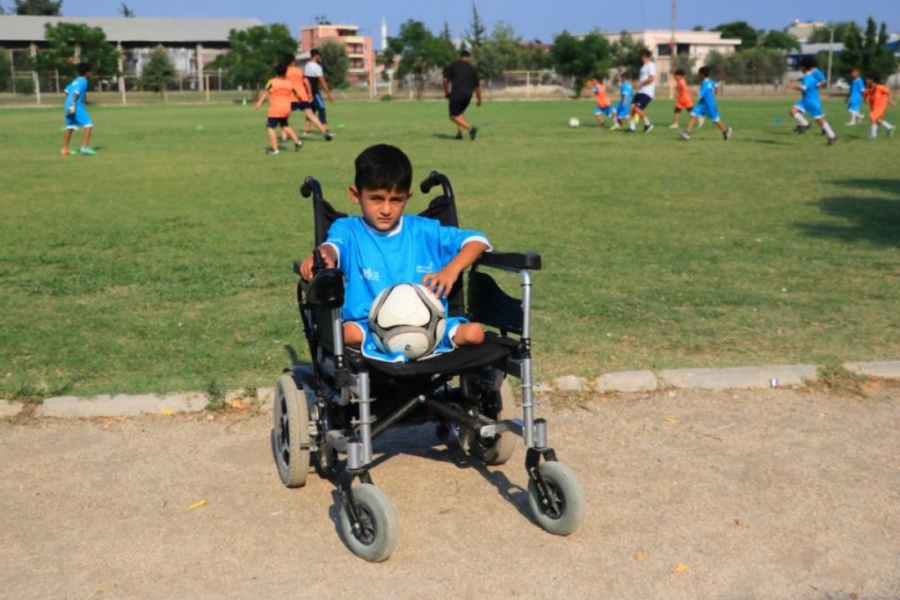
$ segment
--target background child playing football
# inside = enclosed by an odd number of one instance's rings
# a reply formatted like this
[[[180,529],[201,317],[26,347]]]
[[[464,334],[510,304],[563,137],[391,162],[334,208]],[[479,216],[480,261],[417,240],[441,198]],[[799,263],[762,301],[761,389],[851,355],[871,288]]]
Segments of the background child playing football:
[[[280,126],[283,132],[287,134],[294,143],[296,151],[303,146],[293,129],[289,125],[289,118],[291,111],[292,102],[299,97],[299,93],[295,90],[291,82],[286,79],[287,65],[281,62],[275,68],[276,76],[267,83],[265,90],[260,96],[255,105],[254,109],[259,109],[263,102],[269,99],[269,105],[267,121],[267,128],[270,146],[266,153],[274,155],[279,154],[278,143],[276,132],[276,127]]]
[[[421,283],[446,303],[446,298],[460,274],[491,247],[483,233],[443,226],[436,220],[403,213],[412,194],[412,166],[407,156],[398,148],[383,143],[366,148],[355,160],[355,181],[349,192],[351,200],[360,207],[361,215],[337,220],[331,225],[325,242],[317,248],[327,267],[342,269],[346,282],[346,299],[341,313],[344,319],[343,338],[348,346],[361,346],[364,355],[391,360],[397,359],[382,353],[373,342],[368,325],[369,310],[376,296],[383,290],[400,283]],[[448,317],[445,332],[435,352],[448,352],[457,346],[481,344],[484,339],[484,328],[461,317]],[[306,279],[312,279],[315,256],[310,254],[301,264],[300,274]]]
[[[865,97],[870,105],[870,111],[869,116],[871,129],[870,138],[874,140],[877,136],[878,126],[880,125],[887,130],[887,136],[890,137],[894,134],[895,127],[885,120],[885,115],[888,104],[895,105],[890,88],[882,84],[879,75],[867,75],[866,80],[867,86],[865,92]]]

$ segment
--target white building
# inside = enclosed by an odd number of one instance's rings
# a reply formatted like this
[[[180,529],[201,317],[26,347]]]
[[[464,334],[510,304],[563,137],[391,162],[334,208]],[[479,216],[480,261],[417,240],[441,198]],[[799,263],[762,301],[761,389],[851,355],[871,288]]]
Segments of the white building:
[[[741,43],[740,39],[722,38],[721,32],[705,31],[674,31],[674,41],[672,30],[654,29],[622,32],[604,32],[604,36],[612,43],[616,42],[626,33],[636,42],[642,42],[652,53],[660,78],[660,84],[668,84],[668,74],[671,70],[671,59],[673,47],[676,55],[685,55],[694,60],[694,64],[698,68],[703,65],[707,56],[712,52],[716,52],[720,54],[732,54]]]

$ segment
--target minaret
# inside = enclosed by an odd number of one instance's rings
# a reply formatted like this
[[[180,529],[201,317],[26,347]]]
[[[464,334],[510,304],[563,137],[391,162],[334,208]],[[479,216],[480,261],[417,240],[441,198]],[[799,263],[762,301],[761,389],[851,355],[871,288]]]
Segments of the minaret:
[[[387,46],[387,26],[385,17],[383,15],[382,19],[381,30],[381,50],[384,51]]]

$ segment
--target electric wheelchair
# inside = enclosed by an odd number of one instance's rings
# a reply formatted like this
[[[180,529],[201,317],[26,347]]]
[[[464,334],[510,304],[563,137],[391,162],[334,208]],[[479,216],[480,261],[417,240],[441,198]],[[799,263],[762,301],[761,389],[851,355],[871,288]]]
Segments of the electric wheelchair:
[[[310,368],[297,366],[286,369],[276,384],[271,444],[280,479],[289,488],[304,487],[311,467],[337,485],[340,496],[340,529],[344,542],[353,553],[367,561],[380,562],[390,557],[399,540],[399,524],[391,500],[372,481],[373,440],[392,427],[435,421],[437,437],[486,465],[502,465],[512,457],[519,436],[525,441],[529,507],[536,523],[551,534],[568,535],[575,531],[583,520],[585,500],[580,482],[572,469],[557,460],[554,450],[548,446],[546,421],[535,417],[532,370],[530,313],[532,286],[530,271],[541,269],[541,256],[533,253],[491,252],[485,253],[455,284],[448,298],[450,315],[464,315],[486,327],[486,342],[414,362],[392,363],[366,358],[357,350],[343,345],[341,308],[344,300],[344,279],[340,269],[327,269],[318,255],[312,281],[298,281],[297,300],[311,359]],[[438,185],[442,191],[420,215],[439,220],[443,225],[458,226],[455,198],[448,178],[434,171],[419,186],[425,196]],[[338,212],[324,199],[319,181],[307,176],[300,189],[302,197],[312,197],[316,249],[324,240],[332,222],[347,215]],[[486,271],[489,267],[521,275],[521,298],[509,297]],[[507,374],[521,381],[521,413],[517,408]],[[299,276],[299,261],[293,267]]]

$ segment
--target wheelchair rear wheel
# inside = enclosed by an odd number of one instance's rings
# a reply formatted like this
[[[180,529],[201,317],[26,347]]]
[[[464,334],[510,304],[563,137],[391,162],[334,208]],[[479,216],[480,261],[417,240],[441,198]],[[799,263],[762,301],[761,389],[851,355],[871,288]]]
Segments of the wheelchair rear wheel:
[[[512,456],[515,450],[517,437],[512,431],[505,431],[489,439],[482,438],[476,431],[472,433],[470,445],[470,452],[487,465],[501,465],[507,462]],[[486,407],[482,409],[483,414],[491,419],[500,420],[511,419],[515,417],[515,403],[511,388],[508,381],[504,379],[498,392],[494,392],[498,397],[495,402],[488,402]]]
[[[381,562],[390,557],[397,545],[399,538],[399,526],[394,507],[385,493],[373,484],[361,484],[352,487],[353,500],[360,525],[359,531],[354,531],[346,507],[341,506],[340,517],[341,530],[346,545],[356,555],[370,562]]]
[[[552,534],[564,536],[571,534],[578,528],[583,518],[585,501],[583,489],[577,476],[571,468],[561,462],[544,462],[538,466],[538,470],[548,489],[550,498],[546,506],[542,503],[534,480],[529,480],[528,498],[531,511],[538,524],[545,530]]]
[[[274,405],[273,451],[279,475],[284,485],[290,488],[303,487],[306,483],[310,462],[310,438],[308,409],[304,392],[298,389],[291,375],[280,376],[276,385]]]

